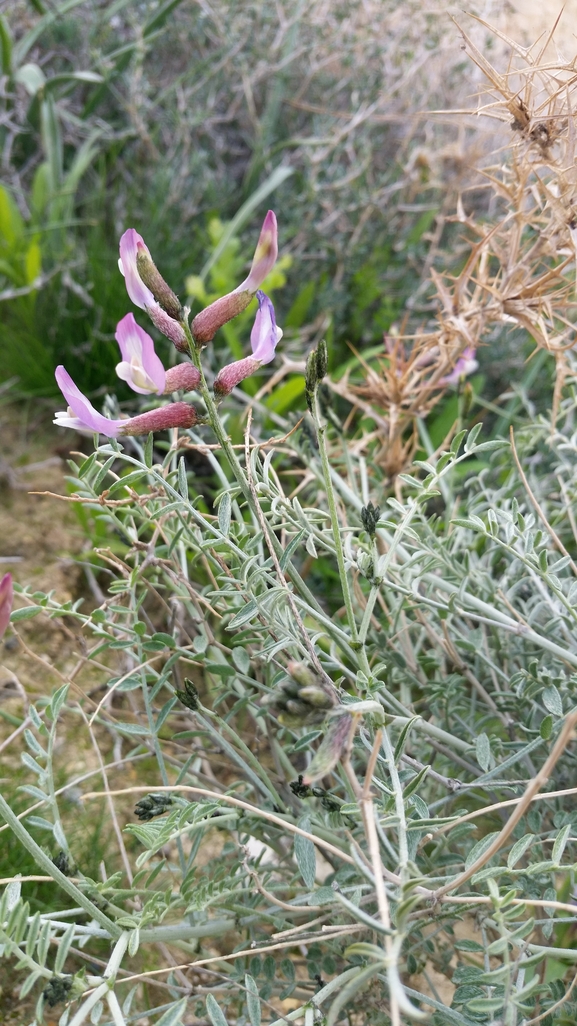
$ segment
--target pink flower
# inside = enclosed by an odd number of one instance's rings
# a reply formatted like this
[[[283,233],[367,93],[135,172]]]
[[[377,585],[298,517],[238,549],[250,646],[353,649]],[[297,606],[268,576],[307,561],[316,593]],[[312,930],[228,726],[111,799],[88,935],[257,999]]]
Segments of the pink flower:
[[[0,582],[0,638],[4,635],[10,621],[10,617],[13,601],[13,590],[12,575],[7,572],[2,578]]]
[[[54,423],[59,426],[68,427],[78,430],[88,430],[110,437],[117,437],[124,422],[120,420],[111,420],[96,411],[90,402],[80,391],[64,367],[60,364],[55,371],[56,381],[68,404],[68,410],[55,413]]]
[[[248,291],[253,295],[260,287],[276,262],[278,254],[278,233],[276,216],[273,211],[269,210],[264,220],[248,277],[234,292]]]
[[[146,311],[155,325],[164,335],[170,339],[179,351],[185,352],[189,349],[184,329],[157,301],[151,289],[143,282],[138,270],[138,254],[144,255],[154,268],[149,251],[141,236],[133,229],[128,229],[122,236],[120,242],[120,249],[119,268],[125,279],[126,287],[130,298],[137,306]],[[175,303],[179,301],[174,297]]]
[[[54,423],[60,426],[69,427],[82,432],[87,430],[111,437],[146,434],[151,431],[165,430],[172,427],[192,427],[198,421],[195,407],[185,402],[170,403],[131,418],[112,420],[97,412],[87,398],[81,393],[64,367],[60,365],[56,371],[56,380],[69,405],[68,410],[56,413]]]
[[[469,346],[464,349],[462,354],[457,361],[452,371],[440,380],[439,384],[446,385],[458,385],[461,379],[474,372],[478,367],[478,362],[475,358],[475,349]]]
[[[262,365],[271,362],[274,357],[276,347],[283,333],[276,323],[274,308],[270,298],[260,290],[256,293],[259,306],[251,333],[251,346],[253,355],[223,367],[216,376],[214,383],[214,391],[218,398],[229,394],[240,382],[253,373]]]
[[[283,331],[276,324],[274,307],[269,297],[259,289],[256,294],[258,302],[258,307],[250,338],[253,357],[262,364],[266,364],[272,361],[274,357],[276,346],[282,337]]]
[[[116,338],[122,354],[122,360],[116,367],[116,373],[120,379],[126,381],[133,390],[141,394],[147,394],[153,392],[160,395],[164,392],[166,375],[165,370],[154,349],[154,343],[152,339],[136,322],[132,313],[128,313],[118,324],[116,331]]]
[[[151,307],[158,305],[151,291],[141,280],[137,267],[137,255],[139,247],[150,257],[149,251],[140,235],[133,229],[127,229],[120,239],[120,249],[119,268],[124,277],[128,294],[133,303],[143,310],[147,310]]]
[[[195,316],[191,326],[193,336],[197,345],[203,345],[212,340],[217,330],[240,313],[246,308],[275,263],[278,255],[278,240],[276,216],[273,211],[268,211],[263,224],[248,277],[232,292],[215,301]]]

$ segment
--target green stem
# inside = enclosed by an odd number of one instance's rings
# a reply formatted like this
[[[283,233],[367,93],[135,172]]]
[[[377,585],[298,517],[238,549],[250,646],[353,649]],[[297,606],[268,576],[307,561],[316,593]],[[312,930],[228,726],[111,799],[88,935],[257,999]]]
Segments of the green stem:
[[[346,569],[334,490],[331,479],[331,469],[328,457],[325,440],[326,424],[321,423],[321,417],[317,396],[315,392],[313,412],[317,434],[325,487],[327,498],[339,573],[347,617],[353,646],[358,646],[358,635],[348,577]]]
[[[120,937],[122,930],[81,891],[76,885],[61,872],[33,839],[2,796],[0,794],[0,813],[12,830],[15,835],[32,856],[38,865],[46,874],[51,876],[74,900],[79,905],[115,939]]]

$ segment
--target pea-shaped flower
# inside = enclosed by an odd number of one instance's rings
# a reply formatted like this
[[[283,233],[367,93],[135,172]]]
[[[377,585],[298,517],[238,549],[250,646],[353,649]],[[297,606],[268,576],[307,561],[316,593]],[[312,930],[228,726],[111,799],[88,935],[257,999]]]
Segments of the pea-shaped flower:
[[[214,393],[219,398],[226,396],[243,380],[252,374],[262,365],[271,362],[274,358],[276,346],[282,337],[283,332],[276,324],[274,307],[269,297],[259,290],[256,294],[259,306],[251,333],[252,356],[248,357],[225,366],[218,373],[214,382]]]

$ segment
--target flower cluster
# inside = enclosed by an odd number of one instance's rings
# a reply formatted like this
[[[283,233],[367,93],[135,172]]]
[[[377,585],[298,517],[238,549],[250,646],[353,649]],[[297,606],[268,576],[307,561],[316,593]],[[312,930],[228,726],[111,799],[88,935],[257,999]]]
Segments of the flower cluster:
[[[283,331],[277,327],[272,301],[259,288],[277,260],[278,251],[277,226],[275,214],[270,210],[266,215],[248,276],[235,290],[212,303],[188,322],[189,310],[182,307],[178,298],[161,276],[143,239],[134,229],[127,229],[120,241],[119,268],[124,278],[128,295],[135,305],[146,312],[155,326],[171,341],[179,352],[191,355],[194,347],[198,351],[211,341],[219,328],[243,311],[256,294],[258,307],[251,335],[252,355],[221,368],[214,381],[214,397],[221,399],[262,365],[271,362]],[[117,324],[116,337],[122,358],[116,367],[116,374],[137,393],[161,396],[199,389],[202,374],[191,362],[182,362],[166,370],[155,352],[153,338],[137,324],[131,312]],[[57,383],[68,404],[67,410],[56,413],[54,422],[58,425],[114,437],[141,434],[173,427],[191,428],[198,420],[195,406],[185,401],[174,401],[131,418],[111,419],[99,413],[78,388],[63,366],[59,366],[55,373]]]

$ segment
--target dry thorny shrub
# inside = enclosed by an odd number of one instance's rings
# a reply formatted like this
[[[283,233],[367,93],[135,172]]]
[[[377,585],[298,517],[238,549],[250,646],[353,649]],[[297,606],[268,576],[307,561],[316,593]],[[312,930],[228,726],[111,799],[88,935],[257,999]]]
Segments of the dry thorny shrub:
[[[392,478],[412,460],[417,443],[416,418],[426,416],[445,392],[446,379],[455,380],[492,329],[510,326],[522,327],[537,346],[555,355],[557,376],[554,417],[566,376],[571,369],[575,311],[575,283],[573,267],[577,248],[577,226],[574,106],[577,81],[576,59],[568,60],[560,52],[549,58],[556,25],[549,35],[526,48],[491,29],[512,51],[505,71],[496,70],[461,28],[469,57],[481,70],[488,81],[489,95],[481,97],[475,111],[461,110],[455,113],[490,117],[509,126],[510,136],[480,173],[489,197],[481,211],[467,213],[463,195],[458,195],[456,215],[446,220],[462,224],[468,252],[458,276],[443,274],[430,268],[437,298],[436,325],[384,338],[384,349],[375,366],[364,364],[366,378],[361,386],[350,383],[348,373],[332,388],[378,424],[380,443],[377,458]],[[366,436],[363,444],[371,444],[372,436]]]

